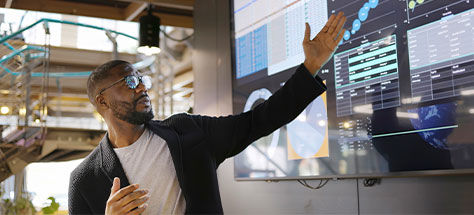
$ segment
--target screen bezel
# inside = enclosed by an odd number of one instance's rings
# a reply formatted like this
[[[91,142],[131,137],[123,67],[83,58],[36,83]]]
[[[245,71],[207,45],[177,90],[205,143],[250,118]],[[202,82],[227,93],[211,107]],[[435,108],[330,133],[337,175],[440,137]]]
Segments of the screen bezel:
[[[422,170],[406,171],[402,171],[383,173],[361,174],[330,175],[299,176],[295,177],[260,177],[256,178],[244,177],[236,177],[234,173],[234,180],[239,181],[272,181],[295,180],[331,179],[335,180],[340,179],[349,179],[372,178],[398,178],[440,176],[470,175],[474,175],[474,168],[469,168],[465,169],[457,169],[435,170]],[[231,72],[232,82],[232,106],[233,114],[237,114],[241,112],[236,113],[233,108],[234,104],[235,88],[233,88],[237,85],[236,72],[235,45],[235,31],[234,27],[235,21],[233,10],[234,12],[234,0],[230,0],[229,5],[230,39]],[[294,70],[296,66],[289,69],[287,70]],[[235,167],[233,166],[233,170],[235,173]],[[329,64],[332,60],[332,59],[328,61]]]

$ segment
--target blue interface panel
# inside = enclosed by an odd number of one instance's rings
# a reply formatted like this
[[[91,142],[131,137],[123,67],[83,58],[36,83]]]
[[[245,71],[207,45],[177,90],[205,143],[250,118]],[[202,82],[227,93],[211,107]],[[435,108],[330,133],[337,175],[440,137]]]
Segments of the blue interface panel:
[[[327,18],[327,2],[322,0],[303,1],[245,0],[247,1],[235,1],[234,9],[233,13],[235,18],[234,33],[235,31],[235,46],[236,78],[238,79],[259,72],[263,72],[268,75],[272,75],[293,67],[301,63],[304,59],[303,50],[301,44],[304,34],[304,22],[308,22],[312,27],[312,37],[323,27]]]
[[[449,15],[437,21],[409,30],[407,34],[408,38],[409,56],[412,94],[412,99],[418,102],[430,101],[445,98],[460,96],[471,93],[474,89],[473,83],[474,81],[474,27],[471,26],[474,21],[474,8],[462,13]]]
[[[336,95],[337,113],[338,116],[345,116],[353,114],[355,112],[372,112],[384,108],[396,107],[400,105],[399,80],[396,41],[396,36],[392,35],[373,42],[367,43],[362,46],[339,53],[334,56],[334,67]]]
[[[315,37],[325,24],[330,16],[342,11],[348,19],[343,30],[339,33],[343,38],[334,54],[317,74],[327,86],[327,91],[315,99],[292,121],[256,141],[234,158],[235,179],[254,180],[382,176],[474,172],[474,73],[474,0],[269,0],[232,0],[231,13],[233,71],[233,110],[235,114],[248,111],[269,99],[286,82],[305,59],[302,45],[306,21],[311,27],[311,38]]]

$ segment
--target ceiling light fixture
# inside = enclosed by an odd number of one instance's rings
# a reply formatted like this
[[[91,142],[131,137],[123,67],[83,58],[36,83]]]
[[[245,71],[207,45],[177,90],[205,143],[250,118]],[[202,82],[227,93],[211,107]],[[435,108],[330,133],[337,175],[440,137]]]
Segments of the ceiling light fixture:
[[[0,113],[4,115],[8,114],[10,112],[10,108],[6,106],[2,106],[0,109]]]
[[[160,38],[159,40],[160,28],[160,18],[152,14],[152,7],[150,3],[147,10],[147,15],[140,17],[139,22],[139,47],[137,48],[137,52],[148,55],[158,54],[161,50],[159,47]]]

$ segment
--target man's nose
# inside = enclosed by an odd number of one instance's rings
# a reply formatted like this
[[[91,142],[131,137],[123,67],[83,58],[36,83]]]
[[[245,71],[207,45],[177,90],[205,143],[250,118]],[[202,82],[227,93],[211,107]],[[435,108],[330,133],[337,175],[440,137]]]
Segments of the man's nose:
[[[140,83],[138,85],[135,89],[136,93],[139,94],[141,92],[147,92],[147,90],[143,83],[140,81]]]

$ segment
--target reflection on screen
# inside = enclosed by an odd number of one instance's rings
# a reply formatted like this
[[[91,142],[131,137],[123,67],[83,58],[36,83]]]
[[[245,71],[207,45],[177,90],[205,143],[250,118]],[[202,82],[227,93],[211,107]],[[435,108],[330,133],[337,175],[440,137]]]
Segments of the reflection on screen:
[[[474,2],[467,0],[448,0],[444,1],[426,0],[356,0],[352,1],[332,0],[233,0],[233,100],[235,113],[247,111],[268,99],[293,73],[296,67],[304,61],[302,45],[305,23],[310,23],[312,39],[322,28],[330,15],[343,11],[347,17],[343,39],[333,57],[320,71],[318,75],[325,80],[328,91],[313,101],[296,119],[267,136],[256,141],[234,159],[235,177],[239,179],[245,178],[262,179],[297,178],[303,176],[328,177],[380,176],[395,172],[414,174],[419,170],[451,170],[462,169],[474,172],[474,115]]]

